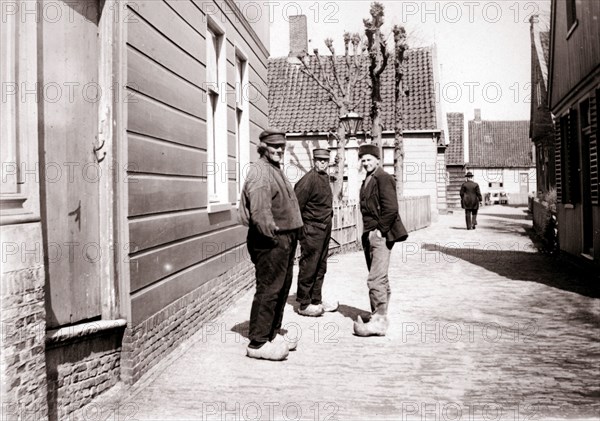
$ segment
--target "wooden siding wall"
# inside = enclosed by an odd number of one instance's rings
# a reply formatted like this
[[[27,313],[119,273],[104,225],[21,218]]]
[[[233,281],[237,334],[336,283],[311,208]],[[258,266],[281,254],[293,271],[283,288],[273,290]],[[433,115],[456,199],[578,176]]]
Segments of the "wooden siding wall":
[[[600,15],[600,1],[576,0],[577,18],[578,24],[567,40],[567,33],[566,0],[555,0],[553,27],[552,68],[552,72],[550,84],[552,88],[550,103],[550,108],[554,110],[560,100],[570,93],[576,85],[595,69],[600,61],[600,26],[596,18]]]
[[[230,171],[227,180],[231,210],[209,214],[207,210],[207,187],[202,168],[207,158],[205,66],[206,59],[205,38],[207,23],[206,2],[187,0],[149,0],[130,3],[127,31],[128,131],[128,193],[129,206],[131,319],[135,326],[167,305],[241,262],[245,257],[245,229],[237,224],[235,171]],[[235,79],[235,58],[236,46],[244,50],[248,60],[248,80],[255,87],[249,106],[250,120],[251,160],[256,158],[256,139],[268,122],[266,54],[231,13],[224,13],[219,2],[209,10],[219,10],[211,16],[225,31],[226,76],[229,94],[223,95],[227,103],[227,121],[228,167],[232,170],[238,158],[236,154]]]

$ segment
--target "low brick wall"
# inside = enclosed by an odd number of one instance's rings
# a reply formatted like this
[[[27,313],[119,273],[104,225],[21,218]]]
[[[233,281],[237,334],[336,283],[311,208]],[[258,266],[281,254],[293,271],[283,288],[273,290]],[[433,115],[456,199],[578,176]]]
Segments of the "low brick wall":
[[[64,338],[56,342],[47,337],[46,368],[48,383],[48,392],[49,420],[67,420],[70,414],[87,404],[95,397],[112,387],[118,382],[120,374],[121,344],[124,327],[118,327],[99,332],[91,331],[78,336]]]
[[[42,255],[35,250],[35,245],[41,241],[41,228],[39,223],[12,225],[0,227],[0,233],[4,243],[2,268],[3,272],[0,280],[2,317],[0,375],[2,383],[2,420],[46,419],[48,413],[45,362],[45,321],[44,288],[45,278]],[[19,238],[19,242],[10,243],[9,239]],[[8,247],[15,244],[15,251]]]
[[[249,260],[244,259],[240,264],[218,277],[211,280],[195,290],[181,298],[140,324],[126,329],[123,345],[122,366],[121,372],[122,380],[130,384],[135,382],[146,372],[183,342],[194,334],[206,323],[211,321],[230,306],[239,296],[250,289],[254,284],[254,267]]]

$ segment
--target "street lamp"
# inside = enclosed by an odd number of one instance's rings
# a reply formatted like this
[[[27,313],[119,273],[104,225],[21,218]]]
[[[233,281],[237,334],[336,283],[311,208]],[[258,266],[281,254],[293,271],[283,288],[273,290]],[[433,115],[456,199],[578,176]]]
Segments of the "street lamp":
[[[363,118],[357,113],[352,111],[340,117],[340,121],[344,129],[346,134],[350,137],[354,137],[361,128]]]

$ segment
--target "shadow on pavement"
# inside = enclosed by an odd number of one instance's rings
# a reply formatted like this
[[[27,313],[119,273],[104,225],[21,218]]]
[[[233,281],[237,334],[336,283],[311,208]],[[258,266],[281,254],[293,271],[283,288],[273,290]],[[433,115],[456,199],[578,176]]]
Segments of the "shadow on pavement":
[[[237,333],[243,337],[246,338],[250,337],[249,336],[249,320],[243,322],[235,324],[231,329],[231,331]]]
[[[349,318],[354,321],[356,320],[359,314],[363,320],[367,320],[371,317],[371,312],[364,310],[359,309],[355,307],[343,304],[339,304],[338,312],[344,316]]]
[[[597,280],[598,276],[588,272],[579,271],[575,268],[551,257],[538,253],[510,250],[498,250],[499,245],[495,244],[494,248],[485,250],[470,248],[460,248],[444,247],[426,242],[423,246],[424,250],[440,252],[448,256],[448,261],[454,258],[469,262],[511,280],[535,282],[566,291],[592,298],[600,298],[600,284]]]

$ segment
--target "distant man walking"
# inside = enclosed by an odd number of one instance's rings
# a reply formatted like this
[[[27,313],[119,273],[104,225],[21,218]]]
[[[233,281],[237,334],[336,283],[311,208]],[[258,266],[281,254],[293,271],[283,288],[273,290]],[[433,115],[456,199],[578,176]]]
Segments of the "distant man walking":
[[[354,333],[359,336],[385,336],[388,325],[387,315],[391,292],[388,275],[391,250],[395,242],[406,241],[408,235],[399,215],[395,181],[393,176],[384,171],[380,164],[380,153],[378,145],[364,144],[359,147],[359,156],[361,163],[367,174],[360,191],[360,209],[362,214],[364,230],[362,236],[362,244],[369,273],[367,281],[372,314],[369,321],[365,323],[359,315],[354,325]]]
[[[250,343],[247,348],[247,355],[252,358],[272,360],[283,360],[296,346],[296,342],[287,342],[279,333],[293,275],[293,264],[299,231],[302,221],[298,203],[292,187],[280,167],[283,160],[286,143],[285,133],[273,128],[263,131],[259,136],[260,142],[257,150],[261,158],[250,167],[241,195],[239,209],[241,222],[248,227],[247,246],[251,259],[255,266],[256,282],[256,290],[251,309],[249,331]]]
[[[477,224],[477,216],[479,205],[482,200],[482,196],[480,190],[479,185],[473,181],[473,175],[470,171],[465,175],[466,181],[461,186],[460,192],[461,202],[461,206],[465,211],[465,215],[467,230],[475,229]]]
[[[302,177],[296,184],[294,188],[304,224],[303,233],[300,237],[301,252],[297,290],[297,300],[300,305],[298,311],[299,315],[316,317],[321,315],[326,311],[336,311],[339,303],[330,304],[322,301],[322,289],[324,278],[327,268],[327,262],[332,226],[333,208],[332,210],[333,195],[329,180],[328,170],[330,158],[330,150],[317,148],[313,150],[313,168]]]

